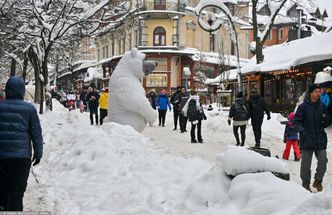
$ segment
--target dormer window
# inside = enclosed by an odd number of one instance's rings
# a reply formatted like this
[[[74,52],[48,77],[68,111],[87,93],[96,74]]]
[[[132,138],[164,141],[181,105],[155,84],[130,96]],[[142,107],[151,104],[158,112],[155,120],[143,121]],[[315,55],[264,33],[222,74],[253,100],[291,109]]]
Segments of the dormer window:
[[[166,44],[166,33],[165,29],[161,27],[157,27],[154,31],[154,43],[153,41],[155,47],[156,46],[165,46]]]

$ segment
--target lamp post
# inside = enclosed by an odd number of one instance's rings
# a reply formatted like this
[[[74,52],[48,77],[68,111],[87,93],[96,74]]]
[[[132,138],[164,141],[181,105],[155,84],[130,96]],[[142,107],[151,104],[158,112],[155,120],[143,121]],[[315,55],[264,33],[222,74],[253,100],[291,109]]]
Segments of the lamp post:
[[[241,75],[239,55],[238,41],[238,37],[235,26],[233,17],[231,13],[227,7],[222,1],[206,0],[201,0],[199,4],[194,9],[195,13],[198,18],[198,23],[203,30],[209,32],[211,36],[211,34],[219,29],[225,21],[225,18],[229,22],[232,29],[230,33],[232,40],[235,45],[236,49],[237,61],[237,72],[238,90],[243,91],[241,79]],[[222,12],[218,14],[215,12],[217,9]]]
[[[184,67],[183,70],[185,78],[185,88],[187,93],[188,85],[188,77],[192,76],[191,75],[191,72],[189,68],[188,67]]]

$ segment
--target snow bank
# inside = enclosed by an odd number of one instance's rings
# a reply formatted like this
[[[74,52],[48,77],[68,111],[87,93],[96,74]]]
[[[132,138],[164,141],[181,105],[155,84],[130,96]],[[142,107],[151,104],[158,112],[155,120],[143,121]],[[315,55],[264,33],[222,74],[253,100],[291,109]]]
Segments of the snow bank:
[[[286,174],[290,173],[286,163],[274,157],[266,157],[256,152],[243,147],[228,146],[223,154],[219,158],[219,164],[222,165],[227,175],[235,176],[241,174],[245,173],[249,173],[266,172],[264,171],[272,172],[276,172]]]
[[[129,126],[124,126],[114,123],[106,123],[101,127],[89,125],[88,113],[69,112],[58,103],[54,101],[54,111],[45,113],[41,118],[45,140],[45,153],[41,164],[34,169],[40,182],[39,186],[46,190],[45,194],[49,199],[53,214],[127,214],[185,214],[217,214],[263,214],[311,214],[318,212],[318,214],[332,214],[331,200],[332,192],[331,187],[316,195],[308,192],[296,183],[282,180],[269,173],[241,174],[232,180],[225,174],[230,169],[240,171],[245,168],[249,168],[247,162],[237,163],[242,159],[261,159],[256,155],[243,155],[245,149],[237,147],[227,147],[224,158],[215,163],[204,161],[200,159],[187,159],[183,157],[176,157],[159,148]],[[283,169],[281,165],[262,159],[260,164],[255,163],[251,164],[265,167],[265,163],[270,162],[272,167]]]

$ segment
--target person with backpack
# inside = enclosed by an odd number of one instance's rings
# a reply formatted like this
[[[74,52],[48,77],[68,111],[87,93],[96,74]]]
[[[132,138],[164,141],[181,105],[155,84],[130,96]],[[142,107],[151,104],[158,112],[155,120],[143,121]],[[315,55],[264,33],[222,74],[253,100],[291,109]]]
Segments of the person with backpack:
[[[244,98],[243,97],[243,93],[239,92],[235,101],[232,105],[229,112],[228,124],[231,125],[231,121],[233,118],[233,131],[236,141],[236,146],[240,146],[238,145],[244,146],[246,136],[245,132],[246,128],[246,126],[250,117],[249,112],[249,108]],[[239,127],[240,128],[241,136],[241,144],[238,132]]]
[[[177,125],[180,114],[179,105],[181,101],[181,86],[178,86],[176,91],[171,97],[170,101],[173,106],[174,120],[174,129],[172,130],[177,130]]]
[[[197,95],[197,91],[191,89],[190,93],[190,97],[184,107],[182,111],[185,117],[188,117],[189,122],[191,122],[191,143],[197,143],[196,137],[195,136],[196,124],[197,126],[197,135],[198,141],[199,143],[203,143],[203,141],[201,133],[201,122],[204,118],[205,121],[207,119],[204,113],[203,107],[202,107],[199,96]]]
[[[251,121],[256,143],[255,146],[256,148],[260,148],[261,140],[261,133],[262,135],[261,129],[264,117],[264,112],[265,112],[267,116],[267,120],[271,120],[271,115],[269,110],[266,104],[264,99],[259,95],[256,89],[253,89],[249,101],[248,99],[248,104],[250,112]]]
[[[165,127],[165,122],[167,110],[167,106],[171,112],[171,109],[170,102],[168,98],[165,90],[163,89],[157,99],[156,106],[158,110],[159,118],[159,126]]]

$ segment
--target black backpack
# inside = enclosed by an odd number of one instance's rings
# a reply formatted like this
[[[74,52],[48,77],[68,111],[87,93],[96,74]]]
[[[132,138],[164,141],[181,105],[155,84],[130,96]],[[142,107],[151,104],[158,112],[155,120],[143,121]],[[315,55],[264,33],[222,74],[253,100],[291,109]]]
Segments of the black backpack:
[[[196,100],[193,99],[189,101],[188,106],[187,116],[189,121],[191,122],[197,120],[198,120],[198,114],[197,116],[198,111],[196,105]]]

